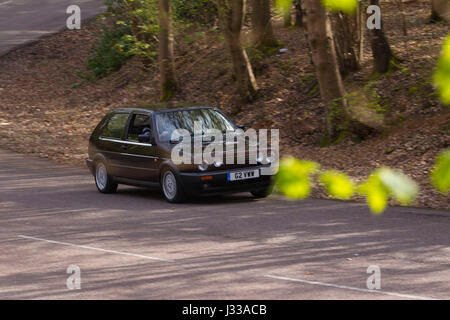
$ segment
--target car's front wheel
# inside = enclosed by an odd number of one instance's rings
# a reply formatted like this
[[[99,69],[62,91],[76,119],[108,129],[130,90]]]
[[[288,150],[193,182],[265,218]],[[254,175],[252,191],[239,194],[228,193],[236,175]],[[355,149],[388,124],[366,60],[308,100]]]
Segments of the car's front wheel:
[[[164,196],[167,201],[171,203],[178,203],[184,201],[184,193],[182,190],[181,185],[175,173],[169,168],[164,168],[161,174],[161,185]]]
[[[271,187],[266,188],[257,190],[252,190],[251,193],[255,198],[265,198],[269,196],[273,191],[273,188]]]
[[[96,163],[95,168],[95,180],[96,186],[99,192],[107,194],[110,193],[114,193],[117,191],[118,185],[108,173],[106,165],[101,161],[100,161]]]

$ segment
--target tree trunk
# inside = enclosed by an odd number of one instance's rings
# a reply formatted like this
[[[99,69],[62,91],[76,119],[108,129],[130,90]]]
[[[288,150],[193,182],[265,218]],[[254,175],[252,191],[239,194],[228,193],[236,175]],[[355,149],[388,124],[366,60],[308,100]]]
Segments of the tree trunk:
[[[374,62],[374,72],[383,74],[388,72],[391,67],[392,60],[395,58],[383,30],[383,25],[381,22],[381,29],[376,29],[370,30],[371,38],[371,45]],[[379,0],[370,0],[370,4],[379,6]]]
[[[254,46],[261,47],[271,47],[276,45],[277,43],[274,36],[273,31],[271,20],[271,13],[270,0],[250,0],[251,6],[252,11],[250,15],[252,27],[252,42]]]
[[[347,106],[347,102],[345,98],[345,91],[339,69],[330,21],[325,9],[318,0],[304,0],[304,6],[306,10],[308,36],[314,64],[322,98],[327,106],[327,134],[332,139],[336,138],[340,131],[338,125],[341,120],[345,117],[345,109]]]
[[[161,101],[167,101],[171,99],[177,87],[176,83],[174,63],[173,42],[172,26],[171,9],[170,0],[159,0],[159,24],[160,28],[159,37],[159,61],[160,71],[161,93]]]
[[[365,38],[366,22],[366,9],[364,4],[363,1],[359,1],[358,7],[357,10],[357,43],[358,45],[357,50],[358,60],[360,64],[362,63],[364,56],[364,42]]]
[[[245,14],[245,0],[217,0],[216,2],[218,6],[220,20],[225,39],[231,55],[233,66],[234,74],[236,78],[237,89],[240,96],[243,101],[250,101],[254,99],[258,88],[249,59],[241,43],[241,31]]]
[[[446,22],[450,21],[450,1],[448,0],[432,0],[431,3],[432,7],[432,11],[431,18],[430,17],[431,22],[448,21]]]
[[[406,36],[408,35],[407,26],[406,15],[404,9],[403,0],[396,0],[393,2],[395,2],[399,10],[401,15],[402,25],[402,31],[404,36]]]
[[[360,62],[358,52],[358,15],[347,15],[339,12],[331,14],[332,26],[337,58],[341,74],[345,76],[349,73],[354,72],[360,69]]]
[[[430,19],[431,22],[437,22],[442,21],[442,19],[439,15],[435,8],[434,1],[432,1],[432,11]]]
[[[303,19],[304,14],[302,6],[302,0],[295,0],[294,4],[295,6],[296,17],[295,22],[295,26],[301,28],[304,26]]]

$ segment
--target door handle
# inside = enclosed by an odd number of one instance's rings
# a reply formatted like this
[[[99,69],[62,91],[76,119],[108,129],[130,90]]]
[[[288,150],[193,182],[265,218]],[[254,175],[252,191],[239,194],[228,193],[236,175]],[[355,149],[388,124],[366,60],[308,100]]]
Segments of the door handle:
[[[121,145],[121,149],[126,150],[130,147],[127,145]]]

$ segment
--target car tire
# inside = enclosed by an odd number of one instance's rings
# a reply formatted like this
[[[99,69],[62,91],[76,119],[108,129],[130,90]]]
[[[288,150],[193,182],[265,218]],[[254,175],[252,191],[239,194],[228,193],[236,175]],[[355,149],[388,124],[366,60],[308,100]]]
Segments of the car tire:
[[[255,190],[252,190],[251,193],[252,194],[254,198],[265,198],[272,194],[273,188],[271,187],[269,187],[267,188]]]
[[[117,191],[118,185],[114,180],[112,176],[108,174],[107,168],[106,164],[102,161],[100,161],[95,164],[95,176],[94,174],[95,179],[95,183],[97,188],[99,192],[106,194],[109,194],[114,193]]]
[[[169,168],[167,167],[162,170],[160,177],[160,182],[162,191],[165,199],[170,203],[180,203],[185,199],[185,195],[182,188],[179,177]]]

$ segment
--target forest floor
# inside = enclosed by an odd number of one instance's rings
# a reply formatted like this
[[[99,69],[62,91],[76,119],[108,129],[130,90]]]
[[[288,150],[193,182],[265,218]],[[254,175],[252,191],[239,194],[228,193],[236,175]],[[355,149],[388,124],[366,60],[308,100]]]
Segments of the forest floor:
[[[174,96],[176,101],[199,102],[220,107],[237,123],[257,128],[280,129],[282,156],[290,155],[319,162],[326,168],[341,170],[349,174],[357,181],[365,179],[372,170],[383,165],[402,170],[419,183],[421,192],[414,206],[446,209],[450,209],[449,197],[436,192],[429,182],[429,174],[437,154],[450,145],[450,109],[441,105],[432,84],[432,74],[449,26],[443,23],[428,24],[430,10],[429,2],[408,2],[406,18],[408,36],[403,34],[401,16],[396,6],[387,4],[382,7],[385,31],[396,54],[403,59],[398,69],[386,75],[374,77],[371,73],[372,58],[367,41],[362,70],[347,77],[345,83],[347,91],[358,98],[358,103],[380,123],[380,132],[361,140],[349,135],[336,145],[325,146],[321,143],[324,129],[325,108],[320,98],[305,34],[302,29],[282,27],[275,22],[275,35],[288,52],[262,56],[250,50],[249,55],[252,61],[260,90],[255,102],[243,106],[236,97],[229,56],[222,36],[216,29],[176,32],[176,72],[181,91]],[[85,21],[81,30],[70,30],[44,38],[37,42],[14,50],[0,58],[0,147],[52,159],[59,162],[82,166],[87,155],[88,138],[92,130],[108,110],[117,107],[153,103],[159,101],[159,79],[156,64],[153,70],[143,71],[141,61],[133,57],[118,71],[100,80],[85,80],[88,73],[86,62],[101,35],[98,20]],[[319,191],[315,190],[314,197],[327,197]]]

